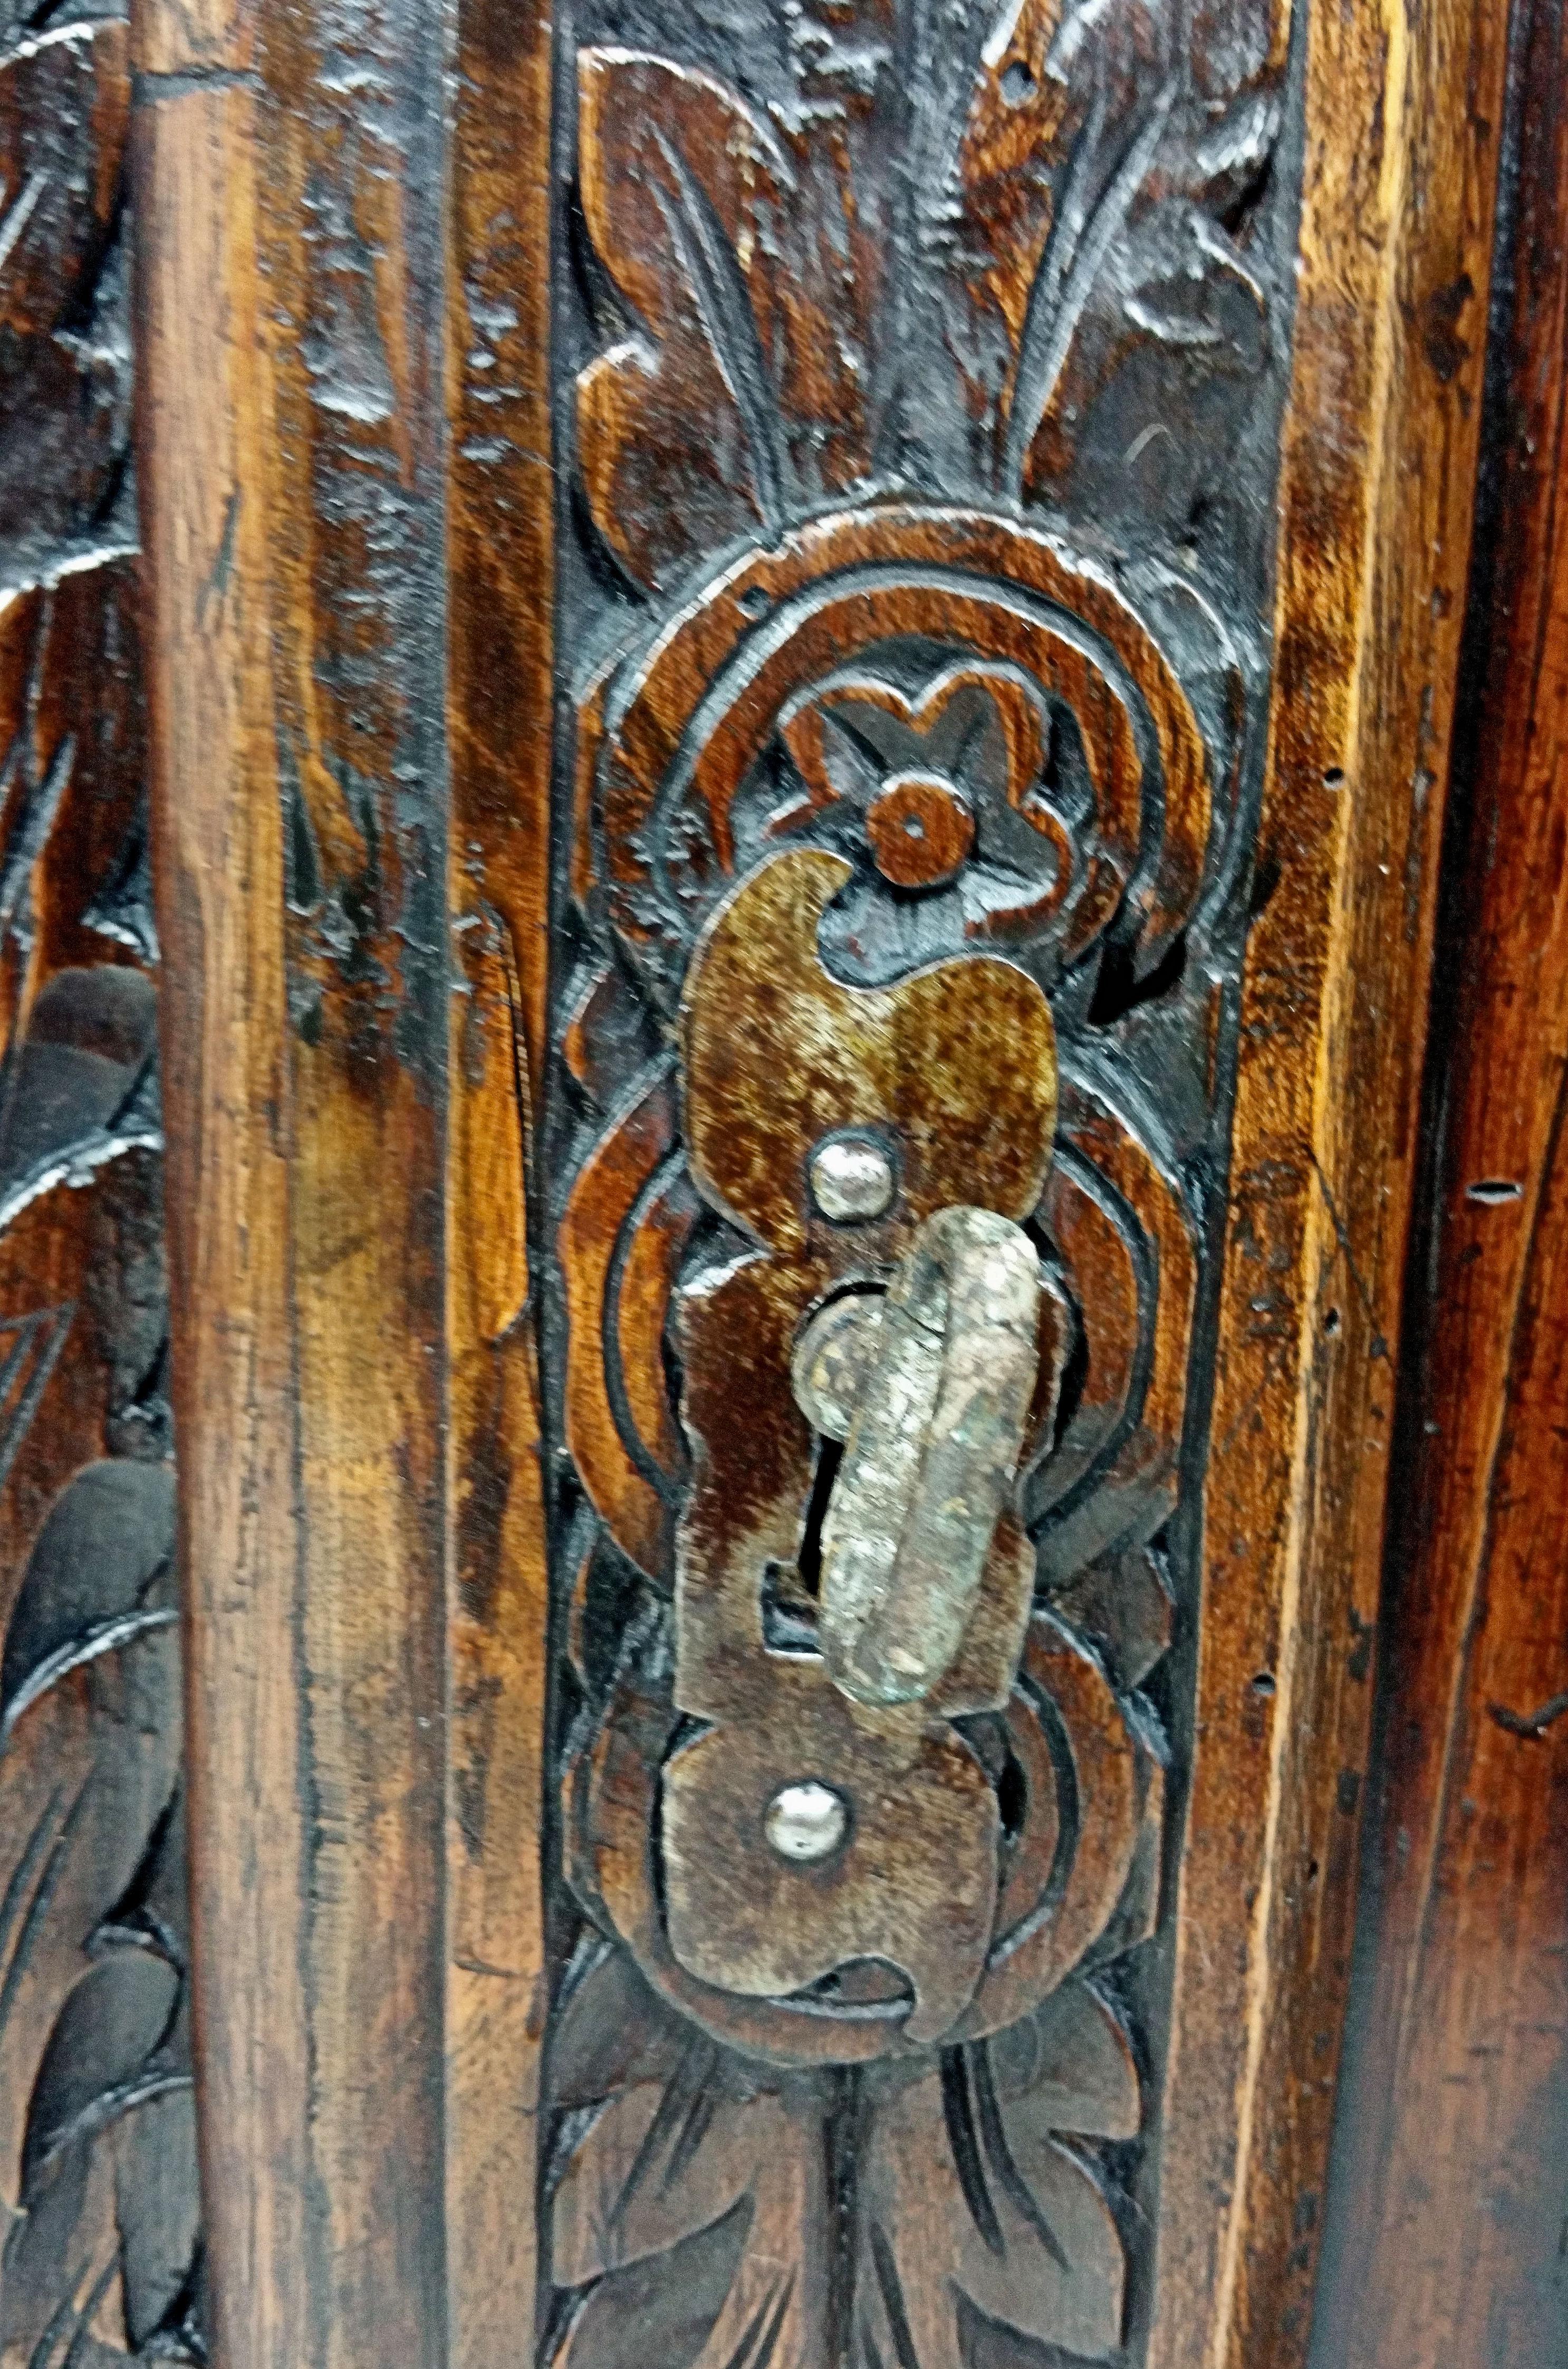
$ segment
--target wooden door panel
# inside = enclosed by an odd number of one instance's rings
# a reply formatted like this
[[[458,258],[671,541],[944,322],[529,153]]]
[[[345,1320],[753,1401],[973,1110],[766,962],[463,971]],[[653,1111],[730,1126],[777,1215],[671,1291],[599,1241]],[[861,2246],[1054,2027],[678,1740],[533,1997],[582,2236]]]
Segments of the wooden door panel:
[[[1562,1591],[1564,1303],[1562,1100],[1564,872],[1564,566],[1561,536],[1568,125],[1564,125],[1562,22],[1552,9],[1527,10],[1517,19],[1505,141],[1516,163],[1502,232],[1488,399],[1491,452],[1467,626],[1465,727],[1456,745],[1430,1075],[1422,1232],[1413,1249],[1401,1463],[1407,1477],[1391,1528],[1373,1819],[1331,2204],[1320,2338],[1325,2361],[1386,2364],[1443,2357],[1457,2368],[1560,2357],[1565,2328],[1562,1791],[1567,1746]]]
[[[751,39],[580,24],[554,62],[547,121],[542,62],[517,29],[474,23],[452,212],[452,300],[464,305],[451,519],[452,807],[383,751],[387,848],[444,826],[464,971],[445,1080],[452,1395],[452,1896],[471,1937],[453,1940],[449,2035],[456,2043],[445,2180],[458,2352],[494,2340],[494,2296],[591,2361],[629,2326],[715,2360],[752,2340],[808,2359],[911,2344],[920,2357],[1053,2342],[1081,2358],[1125,2341],[1178,2359],[1253,2338],[1289,2342],[1301,2187],[1278,2167],[1288,2133],[1314,2169],[1327,2133],[1324,2053],[1277,2065],[1289,1995],[1314,1951],[1343,1936],[1366,1690],[1345,1612],[1369,1621],[1382,1476],[1361,1448],[1386,1417],[1436,804],[1401,755],[1434,739],[1456,623],[1388,531],[1400,446],[1435,413],[1459,441],[1428,487],[1437,556],[1460,564],[1469,496],[1461,358],[1395,380],[1391,298],[1425,297],[1398,205],[1369,244],[1358,143],[1309,187],[1296,406],[1277,445],[1296,210],[1293,109],[1346,84],[1365,92],[1371,56],[1310,27],[1292,95],[1280,28],[1217,28],[1189,58],[1128,29],[1075,83],[1063,29],[949,28],[953,53],[893,56],[826,25],[794,51],[765,17]],[[668,1612],[679,1412],[664,1401],[664,1301],[701,1216],[682,1164],[692,1126],[663,1065],[687,946],[770,852],[771,812],[795,791],[805,813],[846,795],[820,752],[836,669],[898,708],[912,749],[955,659],[987,668],[1046,712],[1093,788],[1067,818],[1071,860],[1100,897],[1063,900],[1040,864],[1014,942],[1045,981],[1101,1130],[1068,1144],[1163,1264],[1193,1261],[1194,1293],[1139,1308],[1134,1360],[1181,1373],[1199,1414],[1219,1388],[1211,1501],[1226,1507],[1197,1585],[1202,1425],[1181,1435],[1187,1489],[1176,1504],[1114,1453],[1052,1585],[1083,1591],[1094,1543],[1131,1551],[1101,1580],[1095,1633],[1114,1664],[1146,1539],[1176,1601],[1139,1742],[1170,1763],[1162,1885],[1079,1943],[1101,1953],[1101,1997],[1139,2086],[1078,2098],[1059,2125],[998,2094],[999,2041],[856,2068],[841,2035],[814,2072],[778,2031],[784,2010],[698,1995],[671,1954],[658,1886],[658,1765],[670,1729]],[[318,122],[326,53],[297,28],[245,56],[261,88],[171,88],[149,155],[184,160],[178,114],[223,107],[243,177],[253,109],[344,177],[337,200],[372,242],[377,305],[362,273],[330,304],[286,212],[255,247],[315,324],[303,355],[269,333],[263,416],[302,423],[258,486],[254,584],[269,618],[298,533],[333,531],[321,462],[346,436],[370,470],[418,452],[434,319],[411,286],[411,247],[366,230],[363,145]],[[338,839],[309,773],[284,785],[283,904],[331,910]],[[322,989],[307,1070],[326,1047],[350,1060],[369,989],[307,959],[306,933],[285,921],[281,1021],[307,976]],[[968,927],[1007,911],[979,860],[941,915],[917,917],[913,959],[962,953]],[[346,1958],[384,1947],[366,1889],[304,1980],[307,2031],[347,1979]],[[514,109],[517,152],[553,163],[498,206],[494,154],[479,148],[492,82]],[[372,2305],[325,2268],[328,2348],[349,2348],[417,2272],[406,2254]],[[1283,468],[1286,537],[1278,606],[1295,697],[1268,705],[1271,485]],[[1323,1094],[1324,1048],[1374,1008],[1363,1093]],[[335,1192],[318,1163],[286,1145],[299,1223],[326,1223]],[[292,704],[277,657],[291,625],[237,679],[260,715]],[[324,1366],[292,1420],[326,1438],[351,1373]],[[846,930],[873,945],[861,982],[912,957],[878,952],[876,876]],[[439,1607],[392,1558],[382,1581],[427,1639]],[[1229,1280],[1219,1264],[1231,1080],[1240,1071]],[[369,2199],[374,2167],[333,2163],[333,2211]],[[414,52],[386,46],[411,115],[398,154],[418,150]],[[153,414],[152,484],[189,441]],[[384,1028],[415,982],[382,950]],[[372,402],[366,339],[407,360]],[[308,585],[326,641],[344,631],[328,579]],[[1278,873],[1255,899],[1256,799]],[[432,2187],[422,2142],[399,2156],[399,2179]],[[1335,1975],[1314,1982],[1332,2060]],[[946,223],[921,207],[921,175],[947,191]]]
[[[65,2317],[0,2326],[0,2359],[208,2345],[220,2363],[866,2364],[1287,2364],[1306,2355],[1350,1948],[1444,801],[1475,490],[1506,26],[1501,10],[1221,9],[586,5],[570,17],[462,0],[448,29],[411,0],[143,0],[132,10],[138,445],[169,1196],[204,2295],[196,2297],[192,2179],[121,2170],[101,2292],[67,2249],[30,2286],[10,2269],[42,2225],[21,2187],[2,2295]],[[958,1203],[1040,1276],[1039,1372],[1007,1509],[920,1581],[957,1624],[906,1686],[838,1590],[872,1403],[859,1366],[840,1436],[798,1379],[798,1328],[842,1293],[882,1345]],[[142,978],[130,753],[85,822],[66,801],[12,968],[30,1011],[115,898],[117,977]],[[10,1483],[29,1542],[76,1467],[167,1475],[166,1433],[124,1431],[129,1368],[67,1338]],[[62,1298],[105,1227],[150,1258],[152,1119],[87,1197],[61,1183],[4,1236],[18,1318]],[[155,1723],[157,1864],[134,1902],[178,1894],[175,1726]],[[773,1814],[807,1779],[841,1819],[818,1864],[790,1860]],[[73,1904],[58,1962],[95,2035],[100,1943]],[[0,1780],[52,1800],[78,1738],[0,1756]],[[64,2078],[29,2037],[0,2082],[17,2124]],[[884,1196],[857,1212],[823,1197],[823,1146],[847,1146]],[[189,2111],[177,2017],[136,2063]],[[55,727],[25,742],[24,839]],[[99,23],[52,47],[108,61],[122,29]],[[165,1594],[133,1650],[175,1654]],[[91,547],[129,620],[132,563]],[[175,1906],[151,1963],[181,1989]],[[166,2263],[155,2325],[139,2248]]]

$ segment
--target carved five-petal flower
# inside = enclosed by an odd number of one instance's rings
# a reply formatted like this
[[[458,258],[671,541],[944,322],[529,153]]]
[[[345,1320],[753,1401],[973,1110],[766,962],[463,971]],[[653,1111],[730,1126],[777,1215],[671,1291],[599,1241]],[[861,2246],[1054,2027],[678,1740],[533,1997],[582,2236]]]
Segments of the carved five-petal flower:
[[[864,859],[844,921],[845,948],[870,975],[888,976],[910,958],[927,958],[937,938],[1025,940],[1043,934],[1070,895],[1079,871],[1072,831],[1049,779],[1063,723],[1049,715],[1036,691],[1018,673],[973,660],[945,667],[912,693],[877,673],[848,673],[816,690],[784,718],[780,730],[796,777],[796,792],[768,821],[771,837],[819,827],[841,845],[851,840]]]

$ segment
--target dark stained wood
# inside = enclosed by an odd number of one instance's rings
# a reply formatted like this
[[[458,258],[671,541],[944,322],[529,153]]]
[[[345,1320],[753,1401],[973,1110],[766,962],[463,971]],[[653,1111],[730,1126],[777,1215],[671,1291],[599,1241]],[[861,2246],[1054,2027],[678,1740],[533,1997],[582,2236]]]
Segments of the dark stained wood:
[[[543,1070],[546,1025],[548,890],[555,506],[548,391],[551,22],[526,0],[459,0],[447,263],[449,888],[456,962],[449,1069],[447,1244],[450,1740],[449,1756],[446,2185],[451,2369],[485,2369],[526,2353],[538,2282],[532,2199],[537,2179],[544,1897],[548,1598],[536,1337],[526,1224],[532,1115]]]
[[[154,981],[158,948],[150,908],[139,576],[128,480],[131,384],[124,197],[130,84],[125,25],[106,15],[31,39],[11,17],[0,37],[0,2362],[201,2359],[200,2241],[189,2039],[180,1695]]]
[[[1087,1964],[1107,1982],[1125,2049],[1159,2082],[1162,1963],[1154,1940],[1166,1762],[1187,1749],[1182,1702],[1122,1701],[1071,1619],[1081,1597],[1113,1669],[1149,1677],[1170,1642],[1169,1585],[1193,1612],[1192,1564],[1148,1552],[1174,1511],[1200,1268],[1222,1206],[1195,1186],[1222,1152],[1216,1070],[1183,1100],[1148,1028],[1179,1062],[1213,1008],[1212,948],[1240,927],[1256,760],[1241,665],[1184,587],[1126,586],[1081,505],[1054,534],[1009,509],[1082,313],[1103,294],[1083,217],[1146,204],[1154,242],[1168,181],[1139,195],[1176,97],[1148,62],[1116,88],[1114,143],[1082,88],[1036,132],[1059,170],[1074,136],[1084,190],[1064,181],[1055,273],[1036,216],[1034,326],[1001,314],[898,210],[900,172],[949,174],[976,249],[996,235],[965,138],[1001,104],[978,16],[956,13],[900,89],[885,55],[853,96],[848,53],[791,60],[752,82],[727,33],[677,59],[585,41],[576,70],[579,223],[555,365],[575,431],[561,639],[606,655],[575,675],[577,794],[557,1069],[547,1082],[540,1201],[555,1221],[567,1322],[544,1303],[545,1363],[565,1368],[565,1440],[586,1497],[569,1535],[575,1721],[564,1757],[563,2012],[612,1938],[664,2000],[719,2043],[704,2072],[687,2051],[636,2109],[654,2133],[739,2083],[792,2073],[789,2152],[833,2162],[832,2189],[738,2164],[730,2242],[691,2268],[715,2193],[679,2151],[658,2181],[672,2210],[641,2239],[642,2339],[717,2365],[750,2326],[789,2358],[958,2363],[981,2339],[1099,2357],[1149,2321],[1155,2166],[1125,2109],[996,2089],[1012,2037]],[[1074,1392],[1024,1473],[1015,1520],[998,1527],[973,1630],[929,1710],[858,1711],[818,1653],[810,1512],[828,1466],[790,1394],[795,1329],[829,1288],[883,1289],[917,1219],[971,1198],[998,1219],[1035,1219],[1074,1333]],[[897,1173],[886,1217],[841,1232],[812,1212],[807,1155],[839,1128],[872,1129]],[[768,1856],[768,1799],[807,1775],[851,1806],[844,1857],[794,1879]],[[922,866],[887,861],[886,802],[916,779],[976,822]],[[568,2233],[586,2157],[620,2217],[649,2171],[608,2115],[603,2138],[561,2127]],[[587,2297],[557,2272],[555,2306],[582,2369],[620,2341],[611,2279]],[[679,1178],[705,1204],[676,1261],[654,1254]],[[1071,1063],[1056,1146],[1053,994]],[[1150,1014],[1127,1025],[1111,982],[1143,978]],[[1249,466],[1269,480],[1267,403],[1249,423]],[[1169,174],[1197,178],[1185,124],[1166,151]]]
[[[162,1013],[174,1167],[170,1231],[191,1652],[189,1700],[197,2004],[216,2351],[226,2365],[440,2359],[444,2340],[442,2159],[445,1570],[441,1401],[443,1088],[448,1025],[441,498],[439,28],[424,11],[162,6],[138,10],[143,488],[151,594],[159,910],[174,982]]]
[[[1177,1934],[1181,1963],[1164,2187],[1165,2316],[1152,2358],[1162,2363],[1292,2363],[1305,2350],[1355,1904],[1356,1847],[1369,1744],[1369,1636],[1376,1616],[1442,804],[1473,497],[1506,28],[1484,5],[1391,20],[1319,8],[1308,14],[1307,154],[1291,409],[1288,413],[1270,775],[1260,830],[1258,905],[1245,970],[1230,1228],[1207,1497],[1207,1562],[1195,1778]]]
[[[1269,238],[1298,243],[1294,373],[1285,418],[1277,653],[1262,818],[1248,805],[1229,875],[1223,816],[1256,775],[1188,687],[1203,674],[1190,627],[1162,612],[1151,655],[1088,565],[1072,571],[1071,537],[1118,567],[1118,594],[1172,553],[1238,637],[1253,631],[1247,537],[1267,526],[1272,497],[1234,496],[1237,458],[1266,451],[1267,404],[1234,418],[1216,470],[1192,384],[1084,265],[1083,307],[1051,340],[1046,239],[1059,189],[1040,166],[1078,140],[1073,171],[1093,177],[1096,140],[1121,125],[1115,189],[1100,200],[1141,258],[1158,214],[1131,195],[1157,153],[1166,189],[1214,207],[1198,160],[1212,153],[1163,134],[1166,104],[1148,52],[1100,51],[1088,129],[1069,51],[1025,10],[971,86],[962,250],[974,312],[953,302],[939,268],[905,301],[890,351],[882,307],[912,258],[858,145],[878,117],[875,74],[851,98],[826,34],[822,74],[845,109],[841,149],[812,154],[813,116],[769,96],[760,20],[750,58],[717,36],[666,53],[587,45],[577,60],[581,202],[573,251],[583,322],[569,348],[584,556],[560,600],[611,644],[600,680],[580,694],[575,895],[558,921],[588,974],[573,985],[565,1062],[594,1104],[558,1242],[571,1317],[567,1442],[611,1538],[659,1588],[670,1570],[659,1475],[686,1511],[689,1486],[644,1452],[608,1358],[648,1353],[649,1319],[621,1323],[613,1299],[619,1250],[677,1151],[654,1028],[601,1027],[598,1057],[584,1041],[619,969],[649,1013],[670,1012],[729,884],[789,833],[857,851],[884,774],[917,769],[938,730],[943,700],[883,647],[898,634],[1042,681],[1077,717],[1096,791],[1082,880],[1059,860],[1004,934],[1027,964],[1033,932],[1060,956],[1046,972],[1069,1057],[1139,1099],[1124,1138],[1163,1153],[1176,1048],[1204,1045],[1217,1127],[1202,1150],[1172,1123],[1209,1194],[1193,1218],[1206,1283],[1177,1522],[1160,1536],[1177,1649],[1153,1682],[1167,1720],[1175,1800],[1163,1844],[1169,1888],[1132,1919],[1117,1974],[1147,2066],[1144,2146],[1107,2180],[1158,2242],[1131,2248],[1123,2327],[1134,2352],[1168,2364],[1299,2359],[1305,2338],[1354,1897],[1393,1359],[1415,1147],[1436,853],[1471,521],[1504,38],[1494,10],[1448,12],[1419,26],[1313,11],[1302,44],[1305,189],[1294,212],[1254,235],[1249,209],[1288,188],[1298,150],[1261,142],[1207,244],[1218,288],[1234,267],[1267,316]],[[577,1902],[709,2028],[754,2053],[783,2053],[782,2010],[723,2001],[689,1978],[707,1952],[677,1930],[693,1847],[683,1811],[654,1834],[655,1763],[670,1745],[660,1614],[651,1600],[639,1631],[573,1532],[574,1634],[620,1621],[618,1673],[578,1669],[605,1707],[600,1734],[568,1767]],[[723,1282],[686,1253],[692,1307],[675,1346],[693,1440],[722,1442],[727,1505],[744,1525],[776,1491],[790,1413],[766,1380],[781,1339],[748,1268]],[[960,2249],[892,2237],[875,2309],[921,2327],[916,2358],[961,2352],[973,2309],[1073,2350],[1105,2340],[1023,2314],[1027,2282],[982,2306]],[[1284,26],[1248,10],[1195,34],[1195,83],[1258,127],[1285,54]],[[1117,1311],[1119,1261],[1084,1222],[1081,1320],[1089,1333],[1085,1412],[1151,1356],[1147,1313]],[[1159,864],[1129,894],[1141,755],[1095,675],[1089,634],[1110,639],[1154,716],[1166,791]],[[847,892],[829,961],[864,986],[948,952],[933,906],[897,951],[873,890]],[[1055,1586],[1103,1608],[1131,1578],[1085,1585],[1098,1513],[1086,1482],[1071,1519],[1038,1530],[1043,1601]],[[1072,1002],[1073,963],[1127,901],[1148,935],[1119,975],[1146,992],[1119,1004],[1108,956],[1086,1011]],[[999,490],[1055,489],[1051,555],[985,513]],[[1007,601],[1043,591],[1079,623],[1073,655],[1047,654]],[[841,2192],[852,2220],[880,2194],[864,2136],[844,2158]],[[650,2311],[674,2310],[684,2259],[670,2241],[640,2291]],[[825,286],[811,219],[850,221],[841,279]],[[1162,1307],[1152,1370],[1185,1376],[1189,1335]],[[746,1293],[749,1351],[726,1350],[715,1320],[724,1292]],[[732,1098],[739,1166],[755,1171],[750,1082]],[[1229,1162],[1231,1209],[1217,1304],[1213,1222]],[[704,1122],[688,1059],[677,1124],[694,1146]],[[780,2242],[773,2207],[722,2280]],[[1129,1447],[1112,1484],[1167,1485]],[[1253,891],[1249,940],[1213,873]],[[871,2072],[846,2076],[854,2113],[879,2112]],[[792,504],[839,498],[844,514],[796,526]],[[946,496],[941,519],[865,488]],[[802,2225],[801,2276],[821,2275],[820,2235]],[[923,135],[923,56],[903,68]],[[705,2304],[712,2347],[731,2326],[728,2300]],[[966,399],[949,419],[942,391],[949,354]],[[665,1851],[671,1906],[661,1916],[652,1859]],[[1208,1460],[1206,1551],[1198,1586],[1200,1480]],[[887,406],[875,449],[863,385]],[[677,1701],[692,1622],[676,1619]],[[788,1150],[781,1140],[771,1189],[787,1196]],[[1187,923],[1174,980],[1158,958]],[[854,2056],[873,2054],[856,1993]],[[751,1024],[738,987],[727,1027]]]
[[[1422,17],[1270,5],[915,12],[740,0],[723,12],[584,0],[567,33],[532,10],[461,0],[450,89],[441,24],[412,0],[142,0],[137,32],[147,522],[178,1393],[189,1607],[198,2036],[219,2369],[526,2361],[669,2369],[1008,2369],[1024,2361],[1288,2369],[1304,2356],[1346,1972],[1442,811],[1477,450],[1505,29],[1494,0],[1447,0]],[[1030,1229],[1059,1332],[974,1619],[929,1710],[868,1716],[816,1650],[833,1459],[792,1397],[796,1331],[830,1289],[885,1290],[916,1219],[965,1200]],[[792,1891],[760,1852],[776,1783],[827,1773],[857,1805],[867,1876]],[[812,1142],[845,1125],[877,1133],[909,1206],[838,1232],[804,1189]]]
[[[1516,64],[1504,126],[1517,172],[1488,396],[1495,482],[1475,576],[1465,665],[1476,695],[1458,752],[1428,1104],[1433,1143],[1429,1212],[1411,1264],[1412,1342],[1402,1380],[1401,1471],[1379,1623],[1380,1751],[1370,1819],[1356,2020],[1347,2051],[1314,2361],[1326,2369],[1480,2369],[1562,2359],[1568,2318],[1568,1148],[1562,1130],[1568,1058],[1568,554],[1564,548],[1568,286],[1568,54],[1561,9],[1527,4],[1516,10]]]

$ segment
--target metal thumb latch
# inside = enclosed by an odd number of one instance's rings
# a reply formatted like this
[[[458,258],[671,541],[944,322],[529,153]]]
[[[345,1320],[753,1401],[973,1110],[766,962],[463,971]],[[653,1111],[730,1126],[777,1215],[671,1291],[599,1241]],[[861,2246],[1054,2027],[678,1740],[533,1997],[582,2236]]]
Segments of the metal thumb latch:
[[[1047,993],[1032,975],[996,954],[967,952],[874,988],[840,980],[822,955],[828,908],[853,884],[847,858],[803,845],[766,860],[715,914],[686,977],[680,1081],[692,1184],[734,1232],[692,1257],[679,1283],[674,1330],[690,1471],[674,1534],[672,1729],[658,1747],[657,1793],[621,1867],[650,1886],[634,1915],[697,2020],[743,2018],[790,2062],[924,2047],[957,2031],[986,1985],[999,1924],[1056,1862],[1055,1761],[1026,1699],[1036,1556],[1013,1500],[1022,1457],[1048,1430],[1068,1327],[1064,1305],[1025,1231],[1051,1177],[1058,1093],[1054,1026]]]
[[[929,1695],[953,1665],[973,1615],[992,1538],[1014,1477],[1037,1377],[1041,1275],[1037,1253],[1020,1226],[989,1209],[951,1206],[922,1224],[886,1295],[857,1291],[828,1304],[806,1329],[791,1368],[796,1400],[817,1430],[847,1442],[823,1524],[818,1620],[820,1645],[835,1685],[850,1699],[873,1706],[916,1701]]]

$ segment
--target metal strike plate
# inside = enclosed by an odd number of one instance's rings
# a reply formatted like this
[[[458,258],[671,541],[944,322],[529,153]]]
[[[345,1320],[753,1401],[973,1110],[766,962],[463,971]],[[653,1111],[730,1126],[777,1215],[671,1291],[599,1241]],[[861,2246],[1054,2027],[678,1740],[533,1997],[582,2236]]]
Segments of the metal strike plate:
[[[693,960],[683,1009],[682,1115],[697,1190],[752,1246],[682,1288],[677,1326],[692,1472],[676,1542],[674,1702],[704,1729],[670,1753],[662,1774],[662,1889],[674,1958],[698,1983],[750,1997],[791,1995],[870,1960],[897,1971],[915,1993],[906,2031],[917,2043],[950,2029],[976,1994],[995,1924],[1001,1824],[993,1777],[955,1720],[1003,1709],[1014,1686],[1029,1617],[1035,1562],[1009,1504],[1027,1426],[1053,1402],[1064,1334],[1024,1224],[1038,1197],[1052,1151],[1057,1085],[1053,1025],[1044,991],[1018,967],[986,954],[933,966],[886,990],[847,987],[830,974],[818,945],[822,916],[849,867],[815,849],[765,864],[720,911]],[[795,1627],[782,1639],[768,1619],[782,1594]]]

